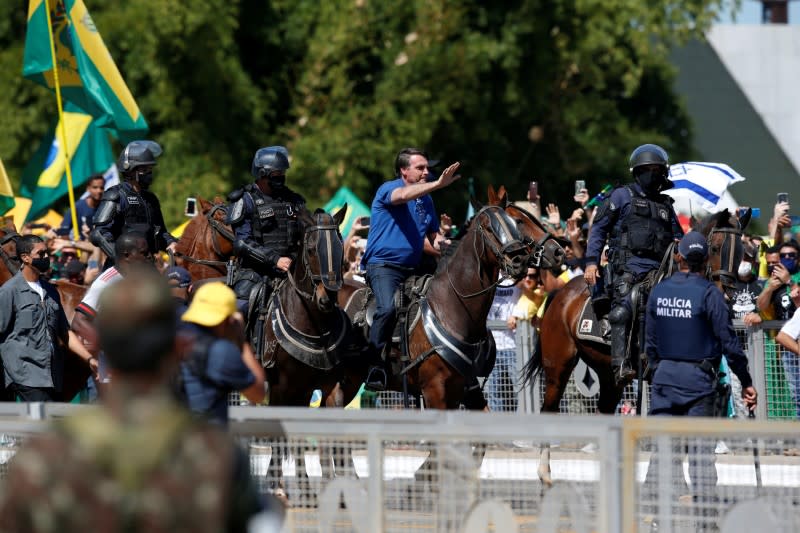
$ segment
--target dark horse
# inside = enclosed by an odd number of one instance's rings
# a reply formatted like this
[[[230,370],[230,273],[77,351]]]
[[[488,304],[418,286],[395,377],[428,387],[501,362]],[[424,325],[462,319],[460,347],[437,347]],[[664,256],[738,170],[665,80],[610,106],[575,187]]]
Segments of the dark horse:
[[[201,208],[200,213],[187,224],[177,246],[176,251],[177,262],[183,265],[189,272],[195,281],[211,278],[227,278],[228,263],[233,251],[234,234],[230,226],[226,225],[227,210],[224,203],[218,196],[213,203],[198,197]]]
[[[396,391],[405,390],[401,375],[406,374],[408,393],[423,396],[426,408],[443,409],[457,409],[462,402],[469,408],[473,403],[465,395],[465,386],[475,375],[474,364],[482,358],[490,347],[491,337],[486,327],[487,317],[501,273],[506,278],[519,279],[524,273],[531,252],[513,220],[501,207],[487,206],[479,210],[458,242],[453,253],[441,261],[423,294],[409,306],[404,318],[408,333],[401,337],[406,344],[405,349],[395,348],[393,355],[396,360],[406,359],[404,366],[390,379],[389,388]],[[350,301],[360,301],[361,305],[347,304],[347,313],[357,326],[362,326],[367,304],[366,289],[362,288],[361,296],[355,295]],[[362,381],[363,374],[351,373],[342,385],[348,397]]]
[[[530,381],[540,372],[544,373],[545,393],[541,412],[558,412],[560,401],[570,376],[580,358],[597,373],[600,386],[598,402],[598,412],[613,415],[622,395],[623,387],[617,387],[612,374],[609,346],[604,343],[582,340],[577,337],[579,318],[586,302],[591,296],[583,276],[574,277],[564,288],[557,291],[548,302],[542,321],[535,352],[523,371],[523,381]],[[708,237],[709,247],[709,276],[724,290],[731,288],[735,282],[738,264],[742,256],[741,235],[750,218],[749,212],[740,221],[731,216],[726,209],[703,220],[696,229]],[[634,333],[644,328],[633,325],[631,356],[635,362],[640,359],[639,348],[641,336]],[[540,467],[540,477],[548,476]]]

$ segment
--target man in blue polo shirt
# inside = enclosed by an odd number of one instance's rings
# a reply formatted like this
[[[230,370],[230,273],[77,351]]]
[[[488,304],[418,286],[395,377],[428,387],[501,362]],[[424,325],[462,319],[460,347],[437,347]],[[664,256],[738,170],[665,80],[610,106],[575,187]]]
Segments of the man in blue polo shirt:
[[[451,164],[435,181],[426,181],[429,173],[427,154],[415,148],[405,148],[398,153],[395,163],[396,178],[383,184],[378,190],[372,203],[370,229],[366,250],[362,258],[362,264],[366,265],[366,278],[375,295],[377,306],[369,336],[369,343],[366,354],[372,364],[366,380],[367,387],[377,390],[385,389],[387,382],[382,353],[394,327],[395,313],[393,294],[413,272],[420,262],[426,240],[431,248],[439,229],[439,222],[429,193],[447,186],[460,177],[456,172],[460,163]]]

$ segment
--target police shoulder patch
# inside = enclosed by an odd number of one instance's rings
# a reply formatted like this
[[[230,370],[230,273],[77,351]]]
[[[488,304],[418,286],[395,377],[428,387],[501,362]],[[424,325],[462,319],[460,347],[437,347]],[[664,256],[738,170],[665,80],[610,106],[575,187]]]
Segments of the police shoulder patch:
[[[244,200],[241,196],[233,205],[229,219],[231,223],[235,223],[241,220],[243,214],[244,204]]]

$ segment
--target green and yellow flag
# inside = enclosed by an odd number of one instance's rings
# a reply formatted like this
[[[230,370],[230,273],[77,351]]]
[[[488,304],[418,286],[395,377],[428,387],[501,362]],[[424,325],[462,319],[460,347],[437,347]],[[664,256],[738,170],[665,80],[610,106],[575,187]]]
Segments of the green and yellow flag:
[[[29,0],[28,23],[24,53],[23,76],[54,91],[54,78],[46,10],[49,6],[52,23],[58,68],[59,80],[63,97],[96,118],[96,125],[114,130],[123,143],[144,137],[148,130],[148,126],[93,22],[83,0]]]
[[[0,158],[0,215],[6,214],[11,209],[15,206],[14,194],[3,164]]]
[[[61,141],[59,122],[43,139],[41,144],[23,171],[20,195],[32,199],[32,204],[25,221],[36,219],[68,192],[64,153]],[[73,178],[73,186],[77,187],[84,183],[91,174],[108,171],[114,162],[107,131],[99,127],[93,118],[68,102],[64,112],[67,141],[71,154],[70,162]]]

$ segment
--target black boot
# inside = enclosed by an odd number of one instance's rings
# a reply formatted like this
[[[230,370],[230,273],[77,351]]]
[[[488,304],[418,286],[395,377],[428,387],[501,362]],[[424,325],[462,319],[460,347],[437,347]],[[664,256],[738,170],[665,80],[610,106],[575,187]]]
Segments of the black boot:
[[[631,367],[627,357],[626,343],[627,337],[625,324],[611,324],[611,364],[616,386],[619,388],[623,387],[635,377],[635,372]]]
[[[386,390],[388,381],[386,369],[386,366],[379,352],[369,346],[361,352],[364,359],[370,364],[364,381],[366,389],[377,392]]]

